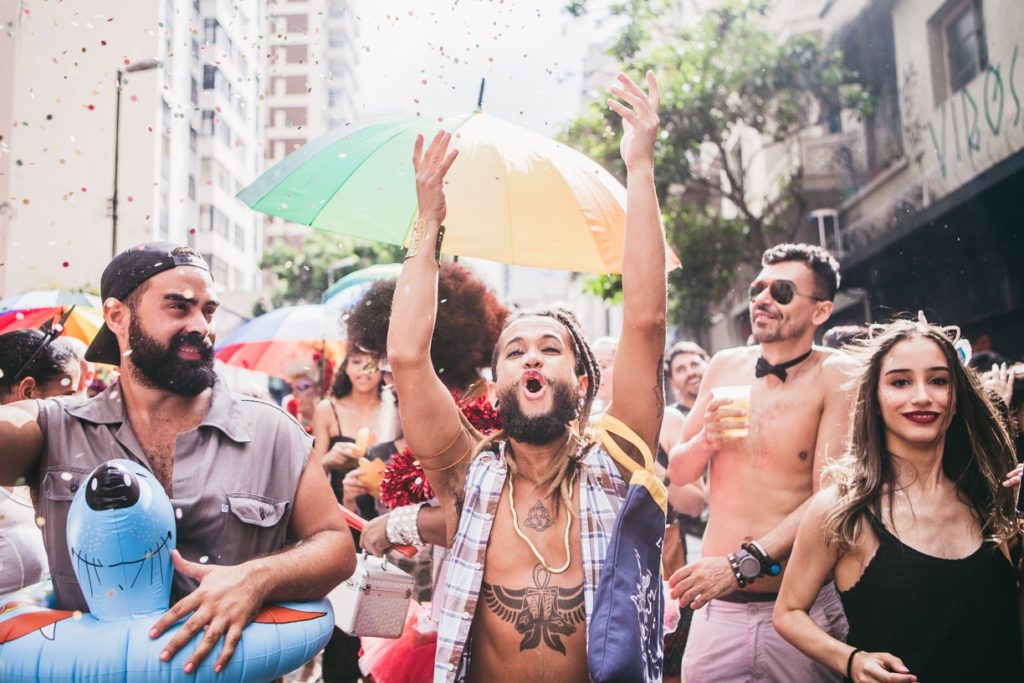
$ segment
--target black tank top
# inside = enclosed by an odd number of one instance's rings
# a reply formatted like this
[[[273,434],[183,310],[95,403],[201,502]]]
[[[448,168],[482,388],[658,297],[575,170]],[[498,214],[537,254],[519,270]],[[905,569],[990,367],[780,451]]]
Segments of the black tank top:
[[[1017,609],[1017,589],[1015,572],[999,548],[987,542],[967,558],[952,560],[929,556],[904,544],[870,513],[868,518],[881,545],[855,585],[840,595],[849,624],[848,644],[870,652],[887,652],[898,656],[921,683],[981,681],[1024,681],[1024,655]]]

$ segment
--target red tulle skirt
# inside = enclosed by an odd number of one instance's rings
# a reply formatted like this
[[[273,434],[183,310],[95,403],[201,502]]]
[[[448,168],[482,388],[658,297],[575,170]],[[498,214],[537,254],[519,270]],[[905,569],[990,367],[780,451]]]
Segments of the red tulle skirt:
[[[433,668],[437,639],[437,623],[432,620],[430,603],[419,604],[412,602],[402,635],[396,639],[373,638],[363,637],[359,665],[364,675],[372,676],[374,683],[430,683],[433,679]]]

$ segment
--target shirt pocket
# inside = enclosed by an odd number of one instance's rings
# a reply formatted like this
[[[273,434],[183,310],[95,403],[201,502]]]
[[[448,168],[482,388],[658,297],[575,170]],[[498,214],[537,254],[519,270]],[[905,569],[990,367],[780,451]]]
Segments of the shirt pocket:
[[[228,504],[231,512],[238,520],[246,524],[267,528],[274,527],[284,519],[290,502],[277,500],[253,494],[241,493],[227,493]]]
[[[43,477],[42,492],[46,499],[51,501],[70,502],[92,470],[83,468],[64,467],[56,469],[48,470]]]

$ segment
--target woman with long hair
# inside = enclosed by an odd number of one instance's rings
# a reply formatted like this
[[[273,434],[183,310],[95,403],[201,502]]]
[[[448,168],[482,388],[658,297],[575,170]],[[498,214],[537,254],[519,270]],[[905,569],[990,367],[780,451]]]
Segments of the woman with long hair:
[[[395,437],[394,407],[382,400],[384,385],[382,375],[373,356],[353,347],[339,366],[332,382],[330,396],[320,401],[314,410],[313,423],[314,447],[331,479],[338,501],[342,503],[342,482],[346,474],[358,466],[358,460],[370,445],[378,440],[387,441]],[[366,439],[357,444],[357,438],[362,429]]]
[[[853,681],[967,681],[1024,680],[1019,601],[1020,526],[1014,514],[1013,491],[1001,484],[1002,475],[1015,467],[1010,438],[975,376],[960,362],[948,331],[923,322],[898,321],[883,328],[860,347],[864,358],[848,455],[825,470],[834,483],[817,494],[803,517],[789,565],[775,609],[774,624],[779,633],[804,653]],[[811,620],[807,611],[830,574],[834,576],[850,626],[846,644],[831,637]]]

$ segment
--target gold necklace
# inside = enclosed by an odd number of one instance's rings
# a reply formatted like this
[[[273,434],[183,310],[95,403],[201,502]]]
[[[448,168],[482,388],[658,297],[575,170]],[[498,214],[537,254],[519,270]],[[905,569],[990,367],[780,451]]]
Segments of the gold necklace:
[[[564,536],[564,545],[566,557],[565,563],[561,567],[555,568],[550,566],[533,543],[521,530],[518,523],[518,518],[514,504],[514,474],[509,479],[509,507],[511,512],[514,530],[518,535],[529,547],[542,566],[552,574],[562,574],[569,568],[571,561],[571,551],[569,541],[569,536],[572,518],[571,505],[572,501],[573,477],[570,477],[569,494],[568,504],[566,506],[567,519]]]

